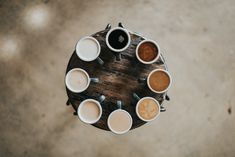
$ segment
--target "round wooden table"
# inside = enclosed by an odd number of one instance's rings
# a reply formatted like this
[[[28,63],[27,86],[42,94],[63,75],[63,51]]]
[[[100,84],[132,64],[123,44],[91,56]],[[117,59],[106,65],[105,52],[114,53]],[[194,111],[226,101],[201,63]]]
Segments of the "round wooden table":
[[[100,65],[97,61],[87,62],[80,60],[74,51],[70,59],[67,67],[66,74],[70,70],[74,68],[81,68],[87,71],[90,77],[94,77],[99,78],[100,82],[98,83],[91,83],[87,90],[81,93],[74,93],[66,88],[67,93],[68,97],[67,105],[71,104],[75,110],[75,115],[80,102],[89,98],[96,99],[100,96],[103,95],[107,98],[101,103],[103,111],[102,115],[99,121],[92,125],[101,129],[108,130],[107,121],[109,114],[117,108],[116,101],[120,99],[123,103],[122,109],[123,109],[129,112],[133,119],[133,124],[131,129],[136,128],[146,123],[138,118],[135,111],[135,107],[137,102],[133,97],[133,93],[137,93],[139,97],[151,96],[158,100],[161,105],[165,99],[170,100],[166,93],[158,94],[151,92],[145,83],[140,83],[138,78],[143,78],[147,77],[149,73],[153,70],[157,68],[162,69],[167,69],[162,53],[160,59],[156,63],[149,65],[141,64],[137,59],[135,55],[135,50],[137,46],[140,41],[144,40],[144,37],[132,32],[129,32],[131,37],[131,43],[129,47],[124,51],[120,53],[120,56],[116,52],[112,52],[107,46],[105,42],[106,33],[108,32],[111,27],[109,24],[105,29],[90,36],[92,36],[98,40],[101,46],[100,58],[104,61],[104,65]],[[119,57],[121,56],[121,60]],[[118,25],[122,26],[121,24]]]

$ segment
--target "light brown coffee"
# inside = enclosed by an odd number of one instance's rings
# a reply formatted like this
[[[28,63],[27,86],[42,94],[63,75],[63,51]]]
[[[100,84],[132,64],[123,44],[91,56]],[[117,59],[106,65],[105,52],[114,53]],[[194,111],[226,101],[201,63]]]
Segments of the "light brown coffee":
[[[68,77],[68,82],[70,87],[75,90],[83,90],[85,87],[86,89],[86,87],[88,83],[88,79],[86,75],[83,71],[77,70],[75,70],[71,72]]]
[[[138,49],[138,55],[140,59],[146,62],[149,62],[153,60],[157,57],[158,53],[158,49],[155,44],[154,44],[151,42],[145,42],[141,44]]]
[[[89,122],[97,120],[98,116],[99,118],[100,113],[100,109],[99,107],[95,102],[91,101],[86,101],[83,105],[80,110],[80,114],[81,116],[84,120]]]
[[[140,102],[137,110],[139,114],[139,116],[143,118],[145,120],[150,120],[156,117],[156,116],[159,112],[159,108],[157,103],[153,100],[148,98],[141,100],[141,102]]]
[[[152,89],[159,92],[162,91],[163,91],[168,88],[168,87],[170,83],[170,78],[168,74],[166,72],[162,71],[154,71],[156,72],[152,73],[149,79],[149,83]]]
[[[126,111],[119,110],[117,111],[115,111],[111,116],[109,119],[109,127],[111,127],[114,131],[119,132],[123,132],[127,130],[131,127],[132,122],[128,114],[129,113],[124,112]]]

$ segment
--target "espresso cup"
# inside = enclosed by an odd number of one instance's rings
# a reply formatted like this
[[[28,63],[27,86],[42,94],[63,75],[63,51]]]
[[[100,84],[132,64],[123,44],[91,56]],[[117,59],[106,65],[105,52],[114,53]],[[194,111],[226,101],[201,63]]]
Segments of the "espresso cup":
[[[122,134],[126,133],[131,129],[133,121],[131,115],[126,111],[121,108],[122,107],[122,103],[121,101],[117,101],[117,105],[119,109],[114,110],[109,116],[108,119],[107,124],[108,122],[108,126],[111,131],[116,134]]]
[[[77,114],[80,120],[85,123],[89,124],[93,124],[97,122],[101,118],[102,114],[102,108],[100,103],[101,103],[105,100],[105,96],[103,95],[101,95],[98,99],[98,101],[94,99],[87,99],[81,102],[77,110]]]
[[[114,51],[115,52],[120,52],[126,50],[130,44],[131,39],[128,30],[125,29],[121,27],[116,27],[111,29],[107,32],[106,37],[106,44],[110,50]]]
[[[80,93],[84,91],[89,87],[91,81],[92,82],[98,83],[100,79],[96,78],[90,78],[87,72],[84,70],[80,68],[75,68],[71,70],[66,74],[65,81],[66,87],[71,91],[75,93]]]
[[[159,59],[160,55],[160,48],[158,44],[154,41],[152,40],[146,39],[142,41],[137,45],[136,52],[136,56],[139,61],[144,64],[151,64],[155,62]]]
[[[93,37],[89,36],[85,36],[78,41],[76,45],[76,53],[79,58],[84,61],[88,62],[96,60],[98,61],[98,63],[102,65],[104,63],[102,59],[98,57],[100,55],[101,47],[98,41]]]
[[[139,118],[143,121],[148,122],[152,121],[158,117],[160,113],[165,111],[164,107],[160,106],[159,102],[155,99],[152,97],[145,97],[141,98],[135,93],[133,93],[133,97],[137,100],[136,109],[136,113]]]

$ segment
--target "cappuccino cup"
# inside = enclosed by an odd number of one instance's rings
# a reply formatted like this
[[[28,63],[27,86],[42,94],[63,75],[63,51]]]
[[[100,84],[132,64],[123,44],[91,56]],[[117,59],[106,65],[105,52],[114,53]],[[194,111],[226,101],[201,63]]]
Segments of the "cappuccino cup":
[[[99,57],[101,49],[99,42],[93,37],[89,36],[85,36],[78,41],[76,45],[76,53],[79,58],[84,61],[88,62],[96,60],[98,61],[98,63],[102,65],[104,63],[102,59],[100,58]]]
[[[139,61],[144,64],[151,64],[155,62],[159,59],[160,55],[160,48],[158,44],[154,41],[152,40],[146,39],[142,41],[137,45],[136,52],[136,56]]]
[[[106,44],[110,50],[114,51],[115,52],[120,52],[126,50],[130,44],[131,40],[129,32],[124,28],[120,26],[118,27],[116,27],[109,30],[106,35]]]
[[[73,68],[75,69],[71,69],[66,75],[65,80],[66,87],[71,91],[75,93],[80,93],[84,91],[89,87],[91,81],[92,82],[98,83],[100,79],[96,78],[90,78],[87,72],[84,70],[80,68]]]
[[[81,102],[77,110],[77,114],[80,120],[85,123],[89,124],[93,124],[97,122],[101,118],[102,114],[102,108],[100,103],[101,103],[105,100],[105,96],[103,95],[101,95],[98,99],[98,101],[94,99],[87,99]]]
[[[109,116],[108,119],[107,124],[108,122],[108,127],[113,133],[118,134],[122,134],[126,133],[131,129],[133,121],[131,115],[126,111],[121,108],[122,104],[122,102],[121,101],[117,101],[117,105],[119,109],[114,110]]]
[[[159,102],[155,99],[152,97],[145,97],[141,98],[135,93],[133,93],[133,97],[137,100],[136,109],[136,113],[139,118],[143,121],[148,122],[152,121],[158,117],[160,113],[165,111],[164,107],[160,106]]]

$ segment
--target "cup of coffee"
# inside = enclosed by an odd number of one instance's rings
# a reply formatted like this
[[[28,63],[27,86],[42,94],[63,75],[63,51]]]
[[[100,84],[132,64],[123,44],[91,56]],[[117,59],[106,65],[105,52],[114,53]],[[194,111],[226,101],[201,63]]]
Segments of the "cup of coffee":
[[[76,53],[79,58],[84,61],[88,62],[96,60],[100,63],[98,64],[102,64],[104,63],[102,59],[98,57],[100,54],[101,49],[100,46],[99,42],[93,37],[89,36],[86,36],[82,38],[77,42],[76,47]]]
[[[121,110],[122,103],[121,101],[117,101],[117,105],[119,109],[115,110],[109,115],[108,120],[108,126],[111,131],[116,134],[123,134],[127,132],[131,129],[133,121],[131,115],[126,111],[122,109]]]
[[[160,55],[160,48],[156,42],[152,40],[145,40],[141,41],[137,46],[136,51],[136,56],[139,61],[144,64],[151,64],[157,61]]]
[[[152,121],[158,117],[160,113],[161,112],[165,111],[164,107],[161,107],[158,101],[152,97],[145,97],[141,98],[135,93],[134,92],[133,97],[137,100],[136,109],[136,113],[138,117],[142,120],[146,122],[148,122]]]
[[[131,39],[130,36],[129,32],[125,29],[121,27],[117,27],[110,29],[107,34],[106,37],[106,44],[109,48],[111,50],[115,52],[119,52],[123,51],[128,48],[128,47],[130,44]]]
[[[100,103],[101,103],[105,100],[105,96],[101,95],[98,99],[98,101],[94,99],[87,99],[81,102],[77,110],[77,114],[80,120],[85,123],[89,124],[93,124],[97,122],[101,117],[102,113],[102,108]]]
[[[75,93],[80,93],[84,91],[89,87],[91,81],[92,82],[98,83],[100,79],[96,78],[90,78],[87,72],[84,70],[80,68],[75,68],[71,70],[66,74],[65,81],[66,87],[71,91]]]
[[[152,71],[151,71],[149,75],[148,76],[147,80],[147,84],[150,90],[156,93],[163,93],[165,92],[170,88],[172,81],[171,77],[168,71],[161,69],[156,69]]]

